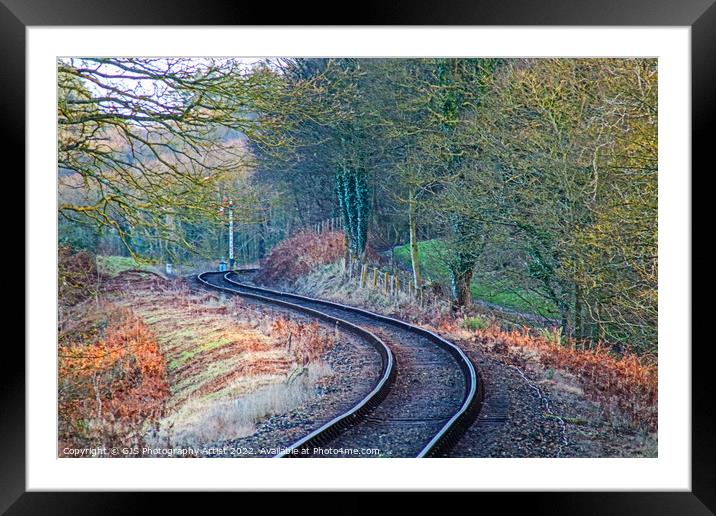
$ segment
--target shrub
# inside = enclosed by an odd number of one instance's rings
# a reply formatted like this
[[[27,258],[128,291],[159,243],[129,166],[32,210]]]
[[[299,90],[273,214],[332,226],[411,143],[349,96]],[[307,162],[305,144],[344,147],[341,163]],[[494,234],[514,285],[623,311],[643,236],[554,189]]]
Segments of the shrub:
[[[285,240],[272,249],[263,262],[261,270],[254,279],[258,284],[292,284],[300,277],[307,274],[315,267],[337,261],[343,256],[345,236],[341,230],[318,235],[310,232],[303,232]]]
[[[147,431],[157,424],[163,413],[165,401],[169,394],[165,361],[159,351],[155,336],[144,323],[128,310],[105,303],[95,310],[86,313],[83,319],[73,326],[73,332],[60,332],[58,351],[58,392],[60,449],[65,447],[108,446],[119,445],[123,447],[140,446]]]
[[[131,257],[121,256],[101,256],[97,256],[97,264],[101,273],[112,277],[116,276],[122,272],[127,270],[142,269],[146,267],[146,264],[142,264]]]
[[[656,430],[657,423],[658,375],[656,365],[632,353],[627,353],[619,356],[612,353],[610,347],[603,345],[597,345],[589,349],[579,349],[555,344],[553,339],[531,334],[527,329],[506,331],[496,326],[492,326],[486,329],[477,331],[473,341],[499,352],[505,361],[523,368],[530,355],[522,352],[526,350],[536,353],[542,366],[548,369],[561,369],[571,372],[579,379],[586,395],[600,404],[607,417],[616,416],[615,409],[628,418],[632,423],[652,431]]]
[[[557,345],[562,345],[562,327],[555,328],[553,327],[547,327],[545,328],[539,328],[537,331],[540,337],[544,340],[550,343]]]
[[[63,246],[58,249],[58,296],[60,308],[73,306],[95,295],[98,287],[97,271],[95,261],[92,255],[84,251],[76,251],[69,247]]]
[[[479,315],[475,315],[473,316],[465,317],[462,322],[462,326],[467,330],[474,331],[487,328],[490,324],[487,319]]]

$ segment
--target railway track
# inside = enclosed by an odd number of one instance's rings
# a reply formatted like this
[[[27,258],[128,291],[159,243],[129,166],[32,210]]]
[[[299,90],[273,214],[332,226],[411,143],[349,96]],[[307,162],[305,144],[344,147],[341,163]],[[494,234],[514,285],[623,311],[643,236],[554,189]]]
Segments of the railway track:
[[[204,272],[197,278],[207,286],[263,302],[280,306],[331,322],[367,340],[381,354],[382,370],[378,380],[369,394],[348,411],[325,423],[321,427],[289,446],[279,457],[311,456],[312,450],[328,448],[338,451],[329,456],[354,456],[352,450],[377,449],[381,457],[434,457],[444,455],[457,441],[479,412],[483,396],[482,387],[474,366],[466,355],[456,346],[435,333],[399,320],[361,309],[332,302],[255,286],[242,282],[237,274],[232,272]]]

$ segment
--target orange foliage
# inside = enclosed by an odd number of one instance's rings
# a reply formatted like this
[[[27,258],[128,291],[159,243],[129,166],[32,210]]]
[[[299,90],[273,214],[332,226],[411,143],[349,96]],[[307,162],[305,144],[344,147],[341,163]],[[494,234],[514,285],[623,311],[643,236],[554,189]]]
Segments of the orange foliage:
[[[168,281],[149,275],[124,273],[104,283],[104,290],[116,294],[115,301],[131,308],[136,315],[153,321],[151,326],[160,338],[163,352],[169,366],[169,382],[174,386],[181,384],[183,388],[173,391],[166,410],[173,411],[190,399],[224,390],[232,383],[255,377],[260,385],[259,376],[287,376],[296,365],[302,367],[320,360],[322,356],[334,343],[333,333],[316,324],[307,324],[244,301],[240,296],[224,300],[215,292],[207,291],[192,292],[185,281],[178,279]],[[203,375],[214,363],[230,361],[232,366],[219,368],[225,372]],[[218,344],[205,347],[208,342]],[[188,333],[181,328],[192,328]]]
[[[128,310],[104,304],[99,310],[88,315],[81,328],[74,327],[72,333],[61,332],[58,350],[59,384],[58,391],[60,447],[107,446],[136,446],[142,444],[144,432],[162,416],[165,401],[169,394],[165,361],[158,348],[155,336],[144,323]]]
[[[488,328],[469,331],[464,329],[464,312],[441,311],[434,309],[422,310],[414,305],[399,308],[393,315],[438,332],[460,343],[466,349],[476,344],[498,356],[503,362],[527,369],[532,365],[540,365],[544,368],[560,369],[574,375],[577,379],[586,396],[599,404],[608,418],[616,409],[633,423],[652,431],[657,430],[658,400],[658,367],[652,356],[641,357],[631,352],[616,354],[606,345],[598,344],[588,347],[581,347],[570,341],[555,342],[527,327],[509,330],[503,328],[493,320]]]
[[[528,350],[536,352],[540,362],[544,367],[562,369],[570,372],[578,377],[586,395],[599,403],[607,414],[615,407],[637,424],[643,425],[650,430],[656,430],[657,422],[657,369],[656,365],[645,362],[634,354],[615,355],[605,346],[600,345],[587,349],[576,349],[567,345],[561,345],[531,334],[527,329],[506,331],[494,326],[486,329],[475,331],[472,340],[489,348],[494,352],[500,354],[508,362],[524,368],[527,360],[521,351]]]
[[[308,273],[317,266],[335,262],[343,256],[345,235],[340,230],[319,235],[311,232],[303,232],[283,241],[273,248],[263,262],[261,270],[254,279],[257,283],[266,284],[293,283],[300,277]]]

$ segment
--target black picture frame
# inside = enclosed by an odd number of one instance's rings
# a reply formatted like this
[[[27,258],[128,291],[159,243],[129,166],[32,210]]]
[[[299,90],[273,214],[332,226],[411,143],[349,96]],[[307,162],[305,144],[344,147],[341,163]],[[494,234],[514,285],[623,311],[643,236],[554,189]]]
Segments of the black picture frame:
[[[1,116],[5,146],[20,158],[14,170],[24,170],[25,128],[25,65],[26,27],[54,25],[318,25],[492,25],[691,26],[692,120],[692,162],[705,164],[716,97],[716,7],[713,0],[454,0],[402,2],[362,2],[343,6],[341,10],[302,3],[231,2],[176,0],[137,1],[61,0],[0,0],[0,82]],[[632,492],[479,494],[480,502],[498,502],[502,512],[525,506],[532,512],[558,514],[712,514],[716,511],[716,442],[713,420],[713,379],[707,354],[712,342],[705,340],[692,342],[692,492]],[[159,495],[126,493],[25,493],[25,353],[20,347],[7,344],[0,363],[2,384],[0,415],[0,510],[12,514],[123,514],[142,511]],[[174,504],[186,509],[192,507],[185,494],[176,494],[162,499],[164,513]],[[368,509],[367,503],[357,499],[353,504],[347,496],[342,499],[356,511]],[[293,495],[287,503],[302,505],[301,495]],[[226,500],[223,494],[222,500],[212,499],[214,507]],[[18,189],[24,189],[24,181],[18,181]],[[271,505],[277,499],[271,495]],[[671,343],[685,346],[689,343]]]

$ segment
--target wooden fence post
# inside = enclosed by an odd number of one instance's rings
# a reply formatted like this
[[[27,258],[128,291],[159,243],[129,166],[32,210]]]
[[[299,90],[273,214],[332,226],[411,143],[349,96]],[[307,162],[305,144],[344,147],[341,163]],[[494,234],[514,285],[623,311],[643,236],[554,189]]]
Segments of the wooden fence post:
[[[365,288],[366,287],[367,273],[367,266],[368,265],[364,264],[361,267],[361,271],[360,284],[361,288]]]
[[[378,286],[378,273],[379,273],[378,269],[374,267],[373,270],[373,288],[377,288]]]

